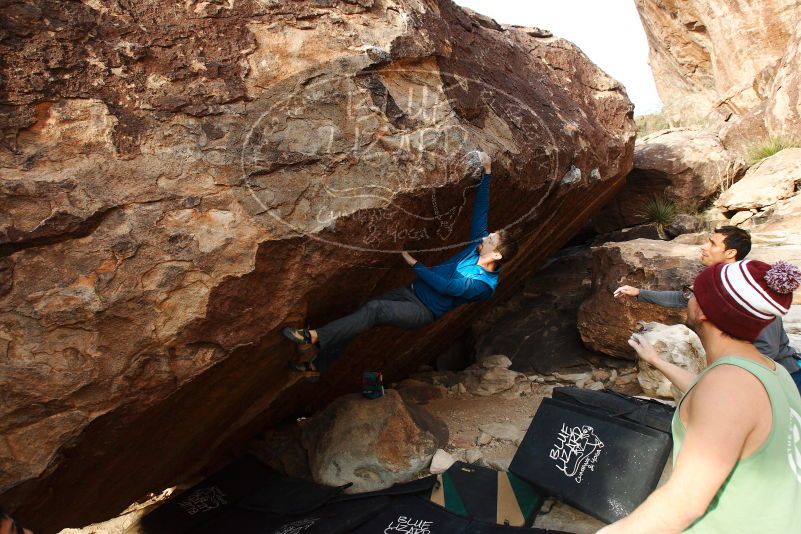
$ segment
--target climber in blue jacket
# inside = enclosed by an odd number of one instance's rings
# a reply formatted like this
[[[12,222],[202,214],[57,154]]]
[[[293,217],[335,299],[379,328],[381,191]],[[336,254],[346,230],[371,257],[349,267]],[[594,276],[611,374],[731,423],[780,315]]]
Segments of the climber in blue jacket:
[[[318,347],[321,355],[311,363],[295,362],[291,364],[292,369],[306,373],[306,377],[313,377],[330,364],[334,355],[339,354],[353,337],[375,325],[391,325],[406,329],[420,328],[443,316],[447,312],[466,303],[486,300],[492,297],[497,287],[500,267],[512,258],[517,250],[517,243],[505,230],[489,233],[487,227],[491,177],[491,160],[487,154],[480,152],[479,158],[484,171],[476,194],[471,225],[470,243],[465,249],[435,267],[428,267],[415,259],[407,252],[402,253],[403,258],[414,270],[417,276],[410,286],[401,286],[369,301],[353,313],[316,329],[285,327],[281,333],[296,344]]]

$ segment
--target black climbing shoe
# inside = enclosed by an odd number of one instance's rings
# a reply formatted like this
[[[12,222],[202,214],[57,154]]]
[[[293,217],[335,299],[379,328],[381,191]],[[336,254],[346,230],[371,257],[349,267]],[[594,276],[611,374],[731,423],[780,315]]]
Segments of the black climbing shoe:
[[[289,327],[285,327],[282,331],[282,333],[286,338],[295,343],[300,344],[311,344],[311,336],[309,330],[306,328],[301,328],[301,329]]]

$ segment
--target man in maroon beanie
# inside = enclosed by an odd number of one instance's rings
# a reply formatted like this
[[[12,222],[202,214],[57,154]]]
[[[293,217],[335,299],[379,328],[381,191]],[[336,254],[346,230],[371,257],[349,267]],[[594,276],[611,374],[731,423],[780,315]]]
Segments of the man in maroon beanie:
[[[629,342],[641,358],[664,373],[684,395],[675,412],[672,431],[674,440],[673,471],[670,480],[627,517],[599,531],[603,533],[740,533],[783,534],[801,531],[801,413],[801,398],[787,370],[762,355],[752,343],[764,326],[787,312],[792,300],[792,292],[801,284],[801,271],[784,261],[770,265],[754,259],[710,266],[698,275],[692,288],[688,288],[688,326],[698,334],[705,349],[708,366],[699,376],[661,359],[651,345],[641,336],[634,334]]]

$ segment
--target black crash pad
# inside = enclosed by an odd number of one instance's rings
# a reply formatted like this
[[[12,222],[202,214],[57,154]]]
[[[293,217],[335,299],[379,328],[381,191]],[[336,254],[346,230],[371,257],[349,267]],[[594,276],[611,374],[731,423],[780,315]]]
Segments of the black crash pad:
[[[510,466],[510,471],[549,494],[603,521],[612,522],[628,515],[655,489],[671,450],[672,442],[670,435],[661,431],[573,403],[544,398]]]

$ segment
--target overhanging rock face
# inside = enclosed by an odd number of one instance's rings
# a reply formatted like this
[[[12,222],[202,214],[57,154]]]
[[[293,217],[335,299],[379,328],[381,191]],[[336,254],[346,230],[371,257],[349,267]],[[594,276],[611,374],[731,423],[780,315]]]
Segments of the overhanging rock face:
[[[314,388],[291,383],[284,368],[293,348],[280,340],[279,327],[300,315],[315,326],[351,310],[374,293],[409,280],[397,252],[404,249],[431,263],[465,245],[475,179],[467,152],[480,147],[495,157],[490,227],[520,227],[525,233],[518,259],[506,268],[496,299],[515,291],[515,283],[561,245],[612,195],[632,166],[634,128],[631,105],[622,88],[569,43],[540,31],[500,26],[443,0],[147,2],[44,2],[3,7],[0,180],[0,498],[39,533],[107,518],[143,495],[175,483],[201,466],[223,460],[258,428],[298,411],[319,406],[353,385],[364,368],[377,368],[396,378],[445,348],[483,311],[481,305],[463,308],[419,333],[379,329],[357,341],[322,384]]]

